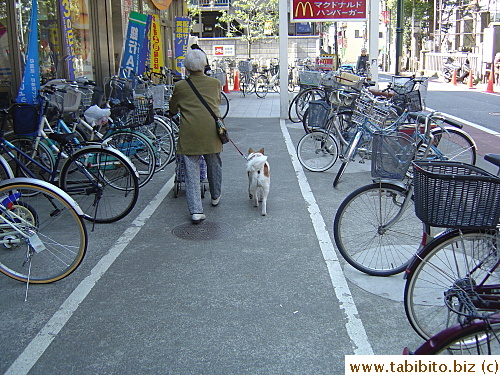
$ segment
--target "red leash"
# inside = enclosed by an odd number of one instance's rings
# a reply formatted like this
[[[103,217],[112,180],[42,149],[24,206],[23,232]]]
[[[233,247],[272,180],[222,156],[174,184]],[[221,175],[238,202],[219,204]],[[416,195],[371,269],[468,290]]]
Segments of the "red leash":
[[[246,161],[247,159],[247,158],[236,145],[232,140],[230,137],[229,140],[240,154],[243,158],[245,158]]]

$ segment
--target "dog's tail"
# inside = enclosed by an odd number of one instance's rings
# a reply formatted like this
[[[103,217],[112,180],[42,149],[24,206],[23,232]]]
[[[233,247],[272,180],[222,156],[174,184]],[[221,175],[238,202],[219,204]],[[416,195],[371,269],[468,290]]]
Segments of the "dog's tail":
[[[247,171],[251,171],[255,170],[256,171],[261,170],[264,166],[267,160],[267,156],[265,155],[258,155],[260,156],[255,156],[252,160],[252,162],[248,165],[247,170]]]

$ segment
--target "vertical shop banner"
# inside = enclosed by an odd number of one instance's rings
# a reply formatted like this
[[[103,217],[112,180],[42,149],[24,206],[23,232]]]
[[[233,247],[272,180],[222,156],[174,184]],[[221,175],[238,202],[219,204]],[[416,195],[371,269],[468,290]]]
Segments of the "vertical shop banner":
[[[37,0],[32,0],[31,15],[30,19],[28,41],[25,65],[24,72],[21,85],[18,93],[17,102],[22,103],[35,104],[37,100],[38,92],[40,88],[40,73],[38,47],[38,11]]]
[[[291,9],[290,13],[291,17],[291,22],[325,22],[338,20],[341,21],[343,20],[356,21],[366,20],[367,16],[367,6],[368,0],[291,0]]]
[[[151,71],[157,73],[161,73],[161,69],[164,65],[164,61],[163,52],[161,32],[159,20],[159,16],[155,14],[152,19],[150,33],[150,67]]]
[[[74,47],[75,41],[71,17],[70,4],[70,0],[59,0],[60,8],[61,15],[63,40],[65,45],[67,55],[65,59],[67,61],[69,76],[70,80],[75,78],[74,59]]]
[[[127,32],[123,49],[121,62],[119,70],[119,76],[128,79],[133,78],[134,74],[138,74],[142,45],[143,45],[146,32],[147,20],[147,15],[141,14],[133,11],[129,13],[129,18]]]
[[[153,19],[152,15],[147,15],[146,27],[140,53],[139,64],[137,71],[138,74],[141,75],[146,71],[146,67],[149,67],[150,63],[149,64],[150,58],[150,37],[152,25],[152,21]]]
[[[189,18],[181,17],[175,17],[175,49],[176,69],[176,73],[182,74],[183,70],[183,61],[187,52],[187,47],[189,36],[189,28],[190,22]]]

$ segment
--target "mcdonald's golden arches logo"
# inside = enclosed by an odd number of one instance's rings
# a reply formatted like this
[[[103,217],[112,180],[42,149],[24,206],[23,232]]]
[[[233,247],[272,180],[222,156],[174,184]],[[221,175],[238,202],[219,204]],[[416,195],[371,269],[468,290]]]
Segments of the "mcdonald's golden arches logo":
[[[301,1],[296,4],[294,15],[294,18],[312,18],[315,16],[314,15],[311,3],[307,1]],[[299,14],[299,9],[301,9],[303,14]]]

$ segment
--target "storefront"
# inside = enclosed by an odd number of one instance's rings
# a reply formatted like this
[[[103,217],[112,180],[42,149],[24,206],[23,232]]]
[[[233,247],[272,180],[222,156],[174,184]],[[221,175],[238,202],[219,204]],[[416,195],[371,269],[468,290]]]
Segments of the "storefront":
[[[186,14],[184,0],[38,0],[38,53],[41,79],[42,83],[54,78],[68,78],[84,76],[102,84],[107,77],[116,74],[121,59],[124,40],[124,33],[127,27],[129,13],[133,11],[149,15],[158,14],[160,28],[161,42],[163,46],[165,66],[173,68],[173,44],[174,18]],[[24,68],[27,39],[32,4],[32,0],[3,1],[0,5],[0,107],[5,107],[9,99],[16,96]]]

